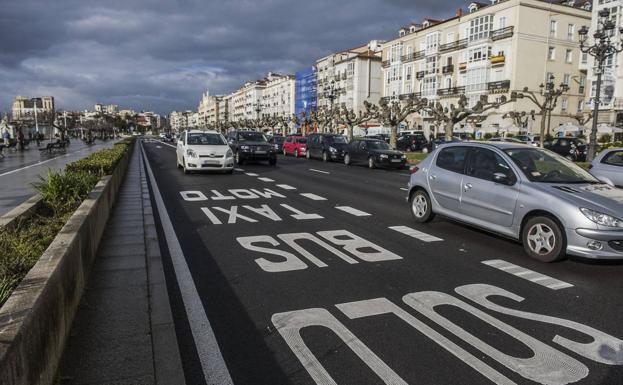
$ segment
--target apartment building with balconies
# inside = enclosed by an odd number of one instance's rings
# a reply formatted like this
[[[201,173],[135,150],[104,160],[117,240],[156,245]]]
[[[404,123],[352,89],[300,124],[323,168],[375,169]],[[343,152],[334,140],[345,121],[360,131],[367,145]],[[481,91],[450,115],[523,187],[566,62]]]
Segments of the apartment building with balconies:
[[[200,128],[214,127],[218,121],[220,101],[224,98],[221,96],[210,95],[208,90],[202,94],[202,98],[198,106],[197,113],[198,111],[198,124]]]
[[[332,102],[334,106],[344,105],[348,108],[358,112],[364,108],[364,102],[378,103],[381,96],[381,49],[383,41],[373,40],[367,44],[354,48],[334,53],[320,59],[316,62],[317,74],[317,107],[330,106]]]
[[[284,75],[273,73],[269,73],[265,80],[265,86],[262,92],[260,116],[265,117],[289,117],[295,112],[295,77],[292,75]]]
[[[586,75],[582,68],[577,29],[590,22],[590,7],[579,1],[493,0],[487,3],[472,2],[466,10],[458,10],[454,16],[445,20],[425,19],[420,23],[401,28],[398,38],[383,44],[382,63],[383,97],[395,100],[413,95],[438,101],[445,106],[456,103],[460,95],[465,94],[471,107],[484,95],[492,100],[524,88],[539,92],[539,86],[553,75],[557,84],[564,82],[570,86],[569,92],[560,98],[551,118],[551,128],[574,120],[573,116],[583,109]],[[463,122],[454,129],[474,132],[486,130],[493,131],[509,129],[513,124],[512,120],[503,116],[510,111],[530,111],[538,108],[524,99],[506,105],[483,116],[470,118],[468,122]],[[432,132],[438,128],[426,114],[411,116],[407,124]],[[535,120],[529,122],[528,131],[538,130],[541,116],[537,115]]]

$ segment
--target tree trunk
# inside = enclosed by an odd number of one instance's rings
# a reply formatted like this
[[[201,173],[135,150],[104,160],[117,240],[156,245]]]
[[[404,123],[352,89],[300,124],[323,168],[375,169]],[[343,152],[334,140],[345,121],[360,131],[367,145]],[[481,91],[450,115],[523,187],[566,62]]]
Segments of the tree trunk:
[[[450,141],[452,139],[453,135],[454,122],[451,119],[446,122],[444,130],[445,130],[445,137],[447,141]]]
[[[540,147],[542,148],[544,147],[546,120],[546,115],[545,111],[547,110],[542,110],[541,112],[541,116],[540,135]]]
[[[353,136],[354,126],[352,124],[348,124],[347,127],[347,138],[349,142],[353,140]]]
[[[390,147],[394,148],[395,150],[397,142],[398,125],[401,123],[399,122],[394,125],[391,126],[390,137]]]

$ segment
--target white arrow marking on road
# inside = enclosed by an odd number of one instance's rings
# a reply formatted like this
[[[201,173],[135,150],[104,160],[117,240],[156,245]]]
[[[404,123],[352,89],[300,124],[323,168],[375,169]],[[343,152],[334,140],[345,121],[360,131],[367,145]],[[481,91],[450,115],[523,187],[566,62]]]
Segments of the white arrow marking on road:
[[[234,385],[217,342],[214,332],[208,319],[195,285],[180,244],[169,216],[161,194],[144,150],[141,144],[143,156],[153,191],[157,209],[159,215],[179,287],[193,337],[201,364],[205,380],[209,384]]]
[[[336,206],[335,208],[337,209],[358,217],[365,216],[371,216],[371,214],[362,211],[348,206]]]
[[[277,184],[279,185],[275,185],[278,187],[285,190],[296,190],[296,188],[292,186],[284,184]]]
[[[405,226],[392,226],[388,228],[412,237],[428,243],[429,242],[434,242],[443,241],[443,239],[419,231]]]
[[[274,180],[269,178],[264,177],[261,177],[257,179],[264,182],[274,182]]]
[[[499,259],[482,261],[482,263],[497,269],[538,284],[553,290],[556,290],[573,287],[574,285],[568,283],[548,276]]]
[[[309,169],[309,171],[325,174],[330,174],[330,172],[323,171],[321,170],[313,169]]]
[[[309,199],[317,201],[322,201],[327,200],[326,198],[310,193],[301,193],[300,195]]]

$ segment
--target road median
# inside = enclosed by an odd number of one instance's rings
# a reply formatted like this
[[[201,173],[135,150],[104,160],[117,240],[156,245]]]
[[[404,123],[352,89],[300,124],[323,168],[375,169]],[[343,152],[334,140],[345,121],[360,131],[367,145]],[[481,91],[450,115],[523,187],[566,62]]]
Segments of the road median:
[[[41,196],[30,200],[9,214],[0,221],[5,226],[0,229],[0,245],[4,254],[0,259],[0,289],[11,294],[0,309],[0,384],[52,384],[58,363],[106,224],[125,174],[134,145],[134,141],[125,141],[111,149],[103,150],[68,166],[66,173],[52,173],[38,186]],[[22,257],[21,250],[28,250],[31,256],[39,256],[32,261]]]

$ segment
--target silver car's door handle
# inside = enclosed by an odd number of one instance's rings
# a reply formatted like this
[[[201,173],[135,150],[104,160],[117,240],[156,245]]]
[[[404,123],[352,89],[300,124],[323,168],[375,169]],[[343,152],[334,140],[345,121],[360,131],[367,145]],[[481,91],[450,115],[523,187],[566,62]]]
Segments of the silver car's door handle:
[[[472,189],[473,185],[470,183],[466,183],[464,186],[465,191]]]
[[[430,175],[430,179],[433,180],[435,180],[437,178],[436,175]]]

